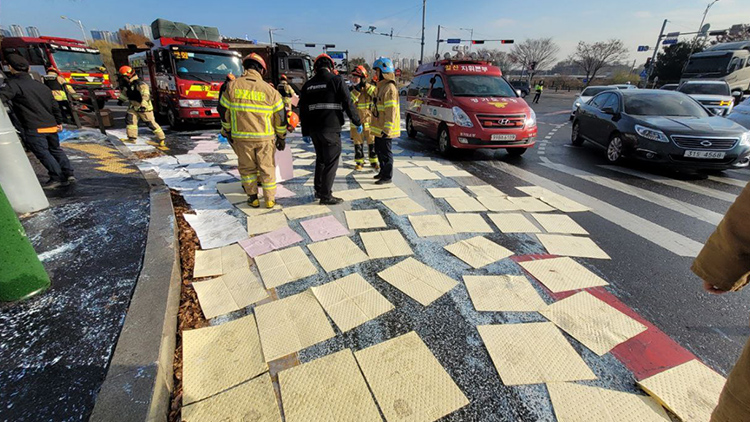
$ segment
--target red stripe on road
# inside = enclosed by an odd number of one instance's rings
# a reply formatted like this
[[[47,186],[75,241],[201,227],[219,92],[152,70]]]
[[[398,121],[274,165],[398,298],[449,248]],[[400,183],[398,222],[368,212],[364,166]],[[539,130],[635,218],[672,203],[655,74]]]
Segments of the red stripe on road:
[[[633,318],[647,327],[647,330],[615,347],[610,352],[630,370],[638,381],[696,358],[693,354],[679,344],[654,325],[602,287],[583,289],[616,309]],[[526,273],[541,286],[544,291],[556,301],[566,298],[580,291],[580,290],[553,293],[542,283],[531,275]],[[554,258],[556,255],[540,254],[512,256],[514,262],[522,262],[532,260]]]

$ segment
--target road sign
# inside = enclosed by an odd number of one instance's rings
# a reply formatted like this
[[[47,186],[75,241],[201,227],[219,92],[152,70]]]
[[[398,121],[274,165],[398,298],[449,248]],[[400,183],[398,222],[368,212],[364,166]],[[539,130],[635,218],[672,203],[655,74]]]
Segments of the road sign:
[[[638,46],[637,52],[638,51],[640,52],[645,51],[649,51],[650,47],[647,45],[643,45],[645,46]]]
[[[675,38],[679,36],[680,34],[680,32],[671,32],[666,35],[666,38]]]
[[[345,57],[345,52],[341,51],[328,51],[327,53],[331,58],[336,59],[344,59]]]
[[[452,38],[448,38],[446,42],[450,44],[459,44],[461,43],[461,39]]]
[[[677,38],[668,38],[663,41],[664,46],[665,45],[672,45],[677,43],[678,42]]]

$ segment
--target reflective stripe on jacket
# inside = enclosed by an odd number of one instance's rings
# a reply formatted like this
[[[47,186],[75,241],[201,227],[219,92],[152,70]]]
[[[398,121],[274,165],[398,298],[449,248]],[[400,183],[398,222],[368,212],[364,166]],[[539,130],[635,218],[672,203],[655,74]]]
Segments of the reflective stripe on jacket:
[[[233,140],[260,141],[272,141],[277,137],[283,139],[286,135],[287,126],[285,109],[281,96],[276,89],[264,81],[261,75],[256,70],[245,70],[242,76],[228,83],[226,90],[221,97],[220,104],[226,109],[222,122],[223,129],[231,134]]]
[[[388,138],[396,138],[400,136],[400,111],[398,91],[393,73],[383,73],[383,79],[377,83],[376,106],[376,113],[373,113],[373,120],[371,124],[371,130],[374,136],[379,137],[383,134]]]

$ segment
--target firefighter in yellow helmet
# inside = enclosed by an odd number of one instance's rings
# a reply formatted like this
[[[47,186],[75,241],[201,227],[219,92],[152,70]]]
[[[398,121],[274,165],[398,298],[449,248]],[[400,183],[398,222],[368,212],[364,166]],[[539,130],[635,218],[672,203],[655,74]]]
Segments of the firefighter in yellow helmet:
[[[352,123],[350,133],[355,146],[355,170],[362,170],[365,160],[363,143],[367,142],[369,159],[370,165],[379,171],[377,155],[374,146],[374,137],[370,130],[372,98],[376,95],[377,88],[374,84],[367,82],[368,73],[364,66],[359,65],[351,73],[350,78],[352,85],[352,89],[350,94],[364,128],[361,134],[356,131],[356,127]]]
[[[258,178],[262,187],[267,208],[274,208],[276,188],[275,177],[275,149],[284,150],[287,127],[286,114],[281,96],[275,88],[263,80],[262,74],[267,71],[266,63],[260,55],[253,52],[243,59],[244,74],[229,83],[219,102],[225,110],[222,119],[222,134],[229,140],[238,156],[239,163],[238,167],[243,187],[248,196],[248,204],[256,208],[260,206],[258,194]]]
[[[138,133],[138,124],[139,120],[143,120],[153,132],[162,147],[165,146],[165,135],[163,130],[155,120],[151,98],[150,89],[147,83],[139,79],[132,68],[129,66],[121,66],[118,72],[123,79],[124,86],[121,86],[121,94],[118,100],[118,105],[128,101],[129,106],[126,115],[126,130],[129,141],[133,142],[137,139]]]
[[[287,76],[282,74],[280,77],[280,82],[277,87],[277,89],[281,95],[284,106],[288,115],[292,110],[292,100],[295,94],[294,90],[288,82]]]
[[[51,67],[47,69],[47,73],[44,78],[44,82],[47,87],[49,87],[55,100],[59,106],[64,120],[68,122],[72,122],[74,121],[69,100],[78,97],[72,86],[67,83],[65,79],[56,68]]]

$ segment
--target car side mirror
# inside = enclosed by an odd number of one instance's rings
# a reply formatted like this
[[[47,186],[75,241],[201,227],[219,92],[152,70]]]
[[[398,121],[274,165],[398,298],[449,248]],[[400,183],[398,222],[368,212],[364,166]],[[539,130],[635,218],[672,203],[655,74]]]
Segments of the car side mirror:
[[[600,110],[603,112],[603,113],[611,115],[615,115],[616,113],[615,109],[611,107],[605,107]]]
[[[517,95],[520,97],[522,96],[522,91],[519,89],[517,89],[515,90]]]
[[[731,96],[736,97],[740,97],[742,94],[741,90],[731,91]]]

